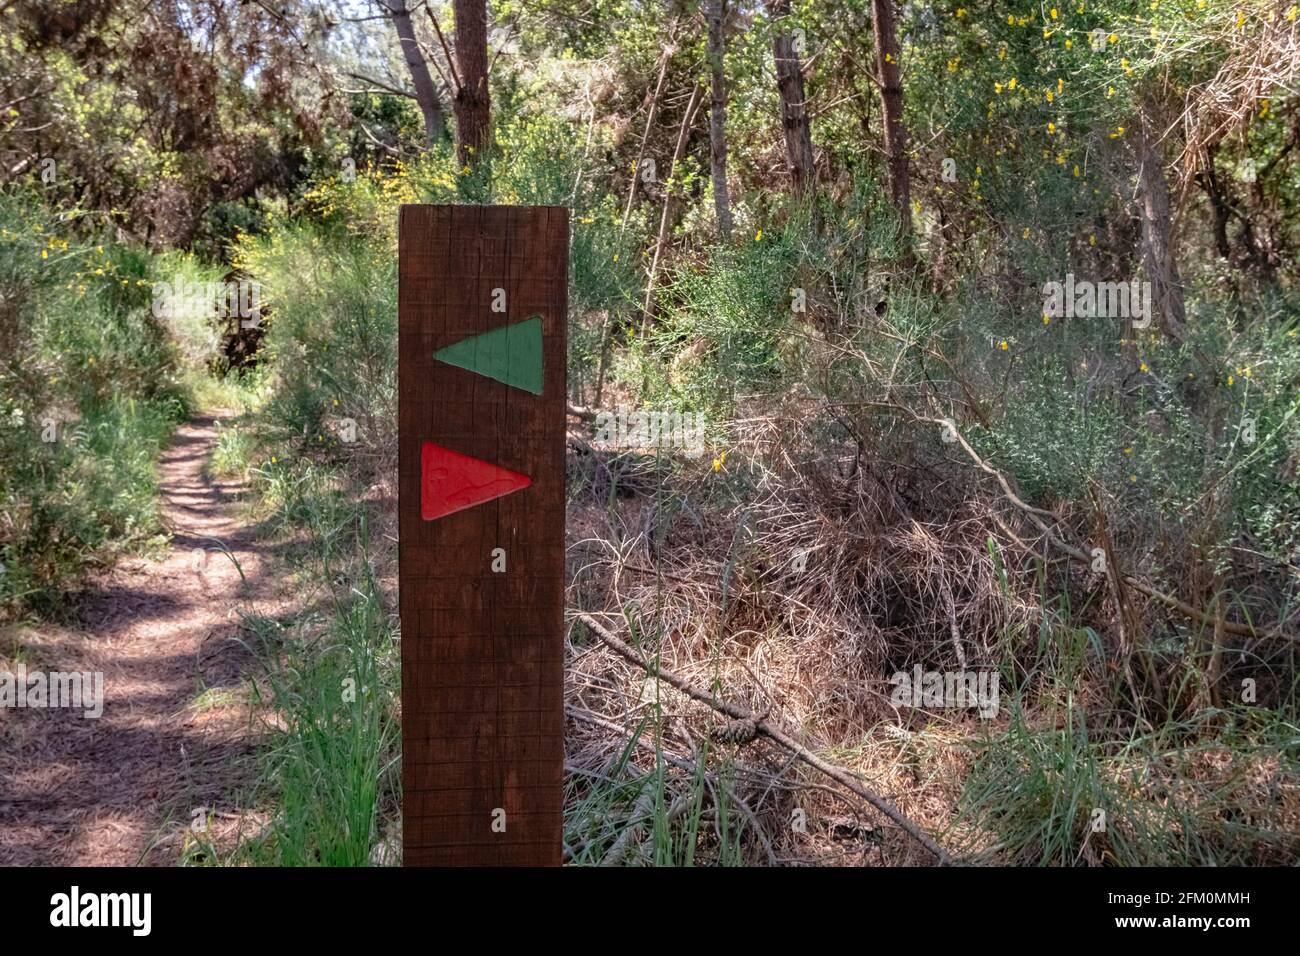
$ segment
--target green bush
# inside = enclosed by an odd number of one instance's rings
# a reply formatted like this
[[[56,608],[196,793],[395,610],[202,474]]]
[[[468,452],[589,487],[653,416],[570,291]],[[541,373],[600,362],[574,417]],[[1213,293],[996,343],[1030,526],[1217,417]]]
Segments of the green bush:
[[[0,371],[0,513],[0,615],[55,608],[65,585],[89,565],[105,561],[120,550],[144,547],[164,531],[158,517],[154,462],[176,423],[188,414],[187,396],[178,379],[175,350],[150,310],[152,259],[148,254],[104,240],[78,239],[72,228],[29,199],[12,193],[0,197],[0,339],[4,340]]]

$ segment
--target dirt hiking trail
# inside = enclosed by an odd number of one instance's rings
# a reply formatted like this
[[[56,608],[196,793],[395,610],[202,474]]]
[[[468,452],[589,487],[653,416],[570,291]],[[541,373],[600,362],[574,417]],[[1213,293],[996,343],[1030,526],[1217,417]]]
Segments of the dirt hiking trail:
[[[0,709],[0,865],[168,865],[176,863],[197,825],[204,838],[227,844],[237,825],[233,797],[253,779],[252,749],[256,739],[247,704],[251,655],[240,642],[240,612],[265,602],[264,562],[240,507],[241,484],[211,479],[207,471],[224,412],[215,412],[182,425],[158,465],[163,521],[173,537],[164,560],[128,559],[90,582],[76,599],[80,628],[45,625],[16,635],[27,670],[103,672],[103,713],[99,719],[85,718],[80,708]],[[9,641],[0,644],[0,669],[15,670]],[[239,571],[217,542],[231,550],[243,573]]]

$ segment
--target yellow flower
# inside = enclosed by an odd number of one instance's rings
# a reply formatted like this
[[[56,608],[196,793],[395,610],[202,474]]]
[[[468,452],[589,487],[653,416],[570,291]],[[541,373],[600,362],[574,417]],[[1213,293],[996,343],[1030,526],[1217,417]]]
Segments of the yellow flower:
[[[1234,385],[1234,378],[1230,373],[1227,377],[1227,385],[1230,386]]]
[[[755,234],[755,242],[761,241],[762,237],[762,230],[760,227]]]
[[[956,18],[961,18],[965,16],[966,12],[965,8],[958,7],[955,14]]]
[[[1064,82],[1062,78],[1058,78],[1057,93],[1060,94],[1063,90]]]
[[[1245,15],[1242,10],[1238,10],[1236,16],[1236,28],[1240,29],[1244,23],[1245,19]]]
[[[1052,8],[1050,11],[1050,18],[1054,20],[1058,18],[1058,12],[1056,8]]]
[[[1009,14],[1007,17],[1007,25],[1014,25],[1015,21],[1015,17]]]
[[[1114,87],[1110,86],[1107,90],[1106,95],[1107,98],[1112,98],[1116,91]]]
[[[1022,238],[1026,239],[1030,238],[1031,231],[1027,226],[1022,233]]]
[[[1005,351],[1009,349],[1009,344],[1005,339],[1000,342],[999,348]]]
[[[1050,324],[1051,319],[1049,314],[1043,313],[1042,317],[1042,321],[1045,326]]]
[[[1003,87],[1002,83],[998,82],[995,82],[994,87],[995,93],[1000,95],[1002,91]]]
[[[1076,178],[1081,175],[1081,171],[1079,166],[1076,163],[1073,168],[1073,174]]]
[[[718,472],[725,462],[726,454],[724,451],[720,456],[713,459],[712,462],[712,468],[714,472]]]
[[[1294,4],[1286,13],[1286,20],[1290,23],[1296,21],[1298,9]]]
[[[1107,38],[1108,42],[1113,44],[1118,42],[1118,36],[1114,33],[1110,33]]]
[[[1050,89],[1045,92],[1046,101],[1049,103],[1053,102],[1054,98],[1054,94]]]
[[[1123,448],[1123,453],[1126,455],[1130,455],[1133,450],[1131,446]]]
[[[1072,39],[1067,38],[1064,43],[1065,49],[1070,50],[1072,47]]]
[[[1016,89],[1017,83],[1017,79],[1013,76],[1008,83],[1008,89],[1012,90]]]
[[[1089,246],[1096,246],[1096,237],[1094,233],[1089,236]]]
[[[42,248],[40,255],[42,259],[48,259],[48,251]]]
[[[1140,365],[1140,373],[1148,373],[1149,369],[1146,363],[1142,362]]]

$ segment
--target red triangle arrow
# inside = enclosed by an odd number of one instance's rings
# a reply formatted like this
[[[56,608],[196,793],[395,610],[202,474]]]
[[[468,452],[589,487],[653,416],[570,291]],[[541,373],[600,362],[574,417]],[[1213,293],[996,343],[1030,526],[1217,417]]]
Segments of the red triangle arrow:
[[[421,513],[423,520],[433,520],[528,487],[531,483],[531,477],[426,441],[422,446]]]

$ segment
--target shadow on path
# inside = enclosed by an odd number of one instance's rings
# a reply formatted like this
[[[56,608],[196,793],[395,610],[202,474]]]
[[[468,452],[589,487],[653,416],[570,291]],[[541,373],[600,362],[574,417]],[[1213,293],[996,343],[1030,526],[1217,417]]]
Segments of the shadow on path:
[[[183,425],[158,465],[163,519],[172,535],[171,549],[162,561],[130,560],[93,582],[79,597],[80,630],[46,626],[20,635],[28,670],[103,672],[103,717],[87,720],[79,709],[0,709],[0,865],[119,865],[176,863],[196,809],[218,831],[236,826],[235,795],[251,784],[256,736],[249,719],[246,676],[254,663],[240,642],[240,610],[275,608],[281,589],[262,570],[272,565],[241,518],[242,485],[211,479],[206,468],[216,442],[218,417],[208,416]],[[0,662],[0,669],[14,670],[11,662]]]

